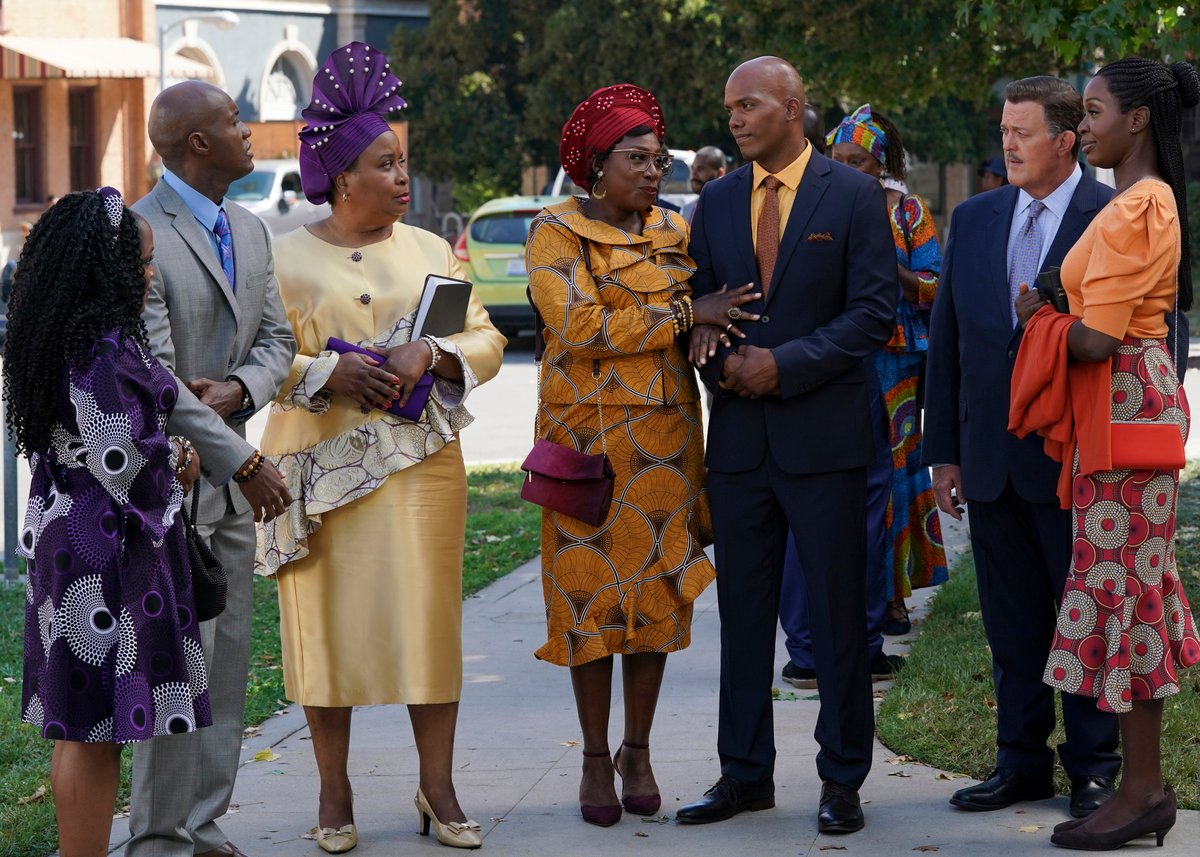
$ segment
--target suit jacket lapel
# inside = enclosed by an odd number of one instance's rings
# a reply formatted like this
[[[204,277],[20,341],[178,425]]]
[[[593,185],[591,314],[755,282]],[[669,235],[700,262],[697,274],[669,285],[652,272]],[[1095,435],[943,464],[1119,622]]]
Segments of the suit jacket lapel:
[[[750,218],[750,202],[752,190],[752,167],[748,165],[731,174],[732,186],[730,190],[732,201],[727,210],[730,218],[729,234],[733,237],[732,245],[737,248],[740,266],[749,273],[745,279],[735,283],[727,283],[732,289],[751,281],[757,280],[757,262],[755,257]]]
[[[781,241],[766,302],[770,303],[782,283],[790,259],[800,242],[800,238],[807,226],[829,184],[827,176],[830,170],[828,159],[814,151],[798,187]]]
[[[1008,279],[1008,241],[1018,192],[1015,187],[1009,186],[996,194],[991,220],[987,228],[988,238],[986,274],[981,283],[987,293],[988,318],[996,319],[996,325],[1004,325],[1005,329],[1012,329]]]
[[[172,216],[172,226],[211,275],[213,282],[224,296],[237,318],[240,314],[238,304],[217,258],[216,253],[203,228],[187,206],[175,191],[168,185],[160,180],[155,190],[159,202],[166,213]],[[236,265],[237,251],[236,244],[234,250]]]
[[[1067,253],[1086,229],[1089,221],[1086,215],[1096,209],[1096,193],[1095,188],[1084,175],[1077,187],[1067,208],[1054,240],[1047,254],[1043,268],[1048,267],[1059,266]]]

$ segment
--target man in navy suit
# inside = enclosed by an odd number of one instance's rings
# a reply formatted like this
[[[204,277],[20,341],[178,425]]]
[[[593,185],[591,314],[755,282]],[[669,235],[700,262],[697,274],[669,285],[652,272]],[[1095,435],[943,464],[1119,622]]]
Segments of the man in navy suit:
[[[1054,753],[1046,744],[1055,724],[1054,693],[1041,680],[1071,559],[1073,529],[1069,510],[1059,508],[1055,489],[1061,466],[1044,455],[1042,439],[1032,434],[1021,441],[1007,432],[1010,379],[1020,340],[1012,304],[1023,283],[1017,269],[1038,271],[1057,266],[1113,192],[1080,170],[1076,129],[1083,115],[1082,99],[1071,84],[1053,77],[1033,77],[1008,84],[1001,128],[1010,184],[963,201],[953,215],[929,337],[923,460],[934,467],[933,485],[940,510],[961,521],[961,502],[970,505],[969,523],[984,626],[992,653],[997,705],[997,755],[995,769],[985,782],[957,791],[949,802],[964,810],[996,810],[1020,801],[1051,798]],[[1066,740],[1056,749],[1072,785],[1071,813],[1079,818],[1108,798],[1120,763],[1116,716],[1100,712],[1092,699],[1061,693]],[[1032,247],[1028,263],[1022,262],[1022,248]]]
[[[691,282],[696,296],[754,281],[764,297],[730,313],[730,328],[693,330],[693,337],[721,343],[715,351],[703,350],[701,376],[715,395],[708,434],[708,491],[712,501],[722,641],[719,732],[720,780],[701,799],[677,811],[680,823],[705,823],[774,805],[774,748],[771,693],[781,578],[789,528],[794,532],[807,586],[815,665],[823,700],[815,734],[821,749],[816,761],[823,785],[818,819],[821,832],[852,832],[864,826],[858,791],[870,768],[873,736],[873,711],[865,626],[865,468],[874,453],[864,360],[890,337],[900,287],[882,188],[876,180],[826,159],[804,139],[804,85],[792,65],[775,57],[761,57],[737,67],[724,92],[730,127],[747,165],[704,186],[694,218],[689,252],[699,267]]]

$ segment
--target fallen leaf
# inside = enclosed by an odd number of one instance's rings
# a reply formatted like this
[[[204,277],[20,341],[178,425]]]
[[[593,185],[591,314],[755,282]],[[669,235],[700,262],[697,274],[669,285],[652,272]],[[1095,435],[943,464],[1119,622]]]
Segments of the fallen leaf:
[[[896,757],[885,758],[886,764],[898,765],[907,763],[912,761],[912,757],[908,755],[900,755]]]
[[[936,779],[950,781],[965,777],[966,775],[942,772],[940,772],[936,775]]]
[[[633,834],[636,837],[640,837],[645,838],[649,837],[649,834],[641,831],[638,831]]]
[[[245,728],[243,733],[245,737],[259,737],[262,733],[261,727],[257,726],[251,726],[246,728]]]
[[[772,687],[771,696],[774,701],[795,701],[799,698],[796,694],[790,691],[784,691],[776,687]]]
[[[819,851],[836,850],[847,850],[846,846],[838,845],[823,845],[819,847]]]
[[[912,775],[907,772],[902,770],[892,772],[888,774],[888,776],[908,778],[911,778]]]
[[[573,740],[567,740],[569,741],[560,742],[560,746],[571,747],[579,746],[581,742]]]
[[[1041,829],[1043,826],[1035,824],[1030,824],[1018,828],[1019,832],[1024,833],[1034,833]]]
[[[494,823],[500,823],[506,821],[506,817],[501,816],[499,817],[491,817],[491,821]]]
[[[47,795],[47,787],[43,784],[37,788],[34,792],[29,795],[19,798],[17,802],[20,806],[39,801]]]
[[[898,720],[908,720],[912,716],[910,712],[901,712],[896,715]]]
[[[15,677],[5,676],[3,680],[7,683],[15,683],[16,681]]]
[[[279,754],[275,753],[270,748],[266,748],[255,753],[253,757],[253,761],[268,762],[281,758]]]
[[[658,815],[660,816],[644,817],[641,818],[642,823],[663,824],[667,824],[670,820],[668,816],[664,815]]]
[[[921,845],[913,848],[912,850],[920,852],[935,852],[939,851],[939,846],[933,845]]]
[[[317,828],[313,826],[307,833],[301,834],[300,838],[308,840],[317,840]]]

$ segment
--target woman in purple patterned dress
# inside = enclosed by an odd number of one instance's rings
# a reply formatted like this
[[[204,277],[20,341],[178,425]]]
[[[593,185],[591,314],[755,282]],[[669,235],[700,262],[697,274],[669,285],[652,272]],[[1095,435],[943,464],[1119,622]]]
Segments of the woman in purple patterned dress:
[[[28,562],[22,718],[55,742],[50,773],[63,857],[106,853],[118,784],[120,745],[210,725],[204,660],[195,615],[186,545],[179,514],[181,501],[199,474],[199,457],[184,438],[168,438],[163,431],[178,396],[172,376],[149,354],[141,314],[150,280],[153,238],[149,224],[126,209],[117,190],[68,194],[40,218],[23,249],[9,308],[3,372],[8,428],[32,469],[32,485],[17,552]]]

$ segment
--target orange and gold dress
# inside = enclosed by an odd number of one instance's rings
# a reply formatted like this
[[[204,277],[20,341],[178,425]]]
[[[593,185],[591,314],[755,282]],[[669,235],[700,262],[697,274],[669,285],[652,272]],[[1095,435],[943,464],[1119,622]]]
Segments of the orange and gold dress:
[[[1102,711],[1128,712],[1134,700],[1160,699],[1180,692],[1176,668],[1200,662],[1200,643],[1176,566],[1175,525],[1180,473],[1174,470],[1105,470],[1084,474],[1077,463],[1086,450],[1077,453],[1071,488],[1075,534],[1073,558],[1044,680],[1060,690],[1095,697]],[[1175,305],[1180,233],[1175,200],[1168,184],[1144,178],[1113,199],[1091,224],[1065,258],[1060,272],[1072,313],[1089,328],[1123,341],[1111,360],[1111,420],[1173,423],[1187,439],[1189,405],[1171,359],[1164,316]]]
[[[631,234],[583,215],[575,198],[543,210],[532,225],[526,255],[533,298],[544,320],[546,338],[539,419],[541,436],[592,455],[606,449],[616,474],[613,505],[606,521],[597,528],[546,509],[543,514],[542,557],[548,640],[534,655],[559,665],[576,666],[617,653],[672,652],[689,645],[692,602],[716,576],[704,549],[713,539],[704,479],[702,425],[697,385],[681,341],[674,332],[669,299],[687,291],[695,265],[686,252],[688,226],[678,214],[655,207],[647,214],[641,235]],[[582,253],[583,242],[588,242],[592,272],[587,270]]]

